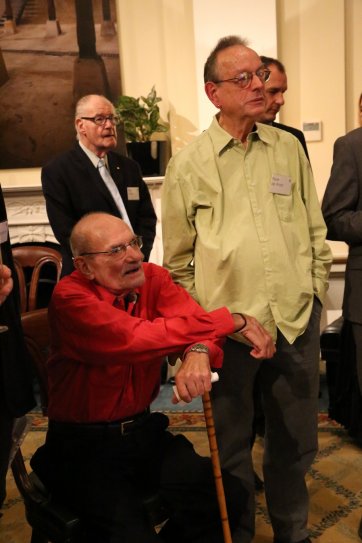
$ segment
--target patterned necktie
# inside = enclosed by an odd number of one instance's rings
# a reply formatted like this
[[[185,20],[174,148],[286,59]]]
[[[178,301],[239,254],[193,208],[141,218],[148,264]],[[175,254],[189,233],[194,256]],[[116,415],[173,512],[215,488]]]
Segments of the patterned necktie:
[[[124,204],[122,198],[116,185],[114,181],[109,172],[104,159],[100,159],[98,163],[98,169],[101,176],[104,182],[112,196],[121,214],[121,216],[124,221],[131,229],[133,232],[133,228],[130,221]]]

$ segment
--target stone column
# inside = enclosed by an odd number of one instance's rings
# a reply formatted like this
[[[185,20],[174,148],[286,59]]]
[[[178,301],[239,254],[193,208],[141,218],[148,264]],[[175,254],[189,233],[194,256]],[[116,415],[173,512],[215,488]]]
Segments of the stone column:
[[[3,57],[1,49],[0,50],[0,86],[4,84],[9,78],[6,67]]]
[[[11,0],[5,0],[5,15],[6,19],[4,22],[4,34],[12,34],[16,33],[16,24],[13,17],[13,12],[11,4]]]
[[[96,50],[96,41],[92,2],[85,0],[75,0],[77,27],[77,38],[79,50],[79,57],[75,60],[74,69],[74,75],[73,94],[75,101],[86,94],[101,94],[110,97],[110,91],[108,79],[103,59],[99,56]]]
[[[48,0],[48,19],[46,23],[46,37],[55,37],[61,34],[61,28],[59,23],[57,19],[56,18],[56,10],[54,0]]]
[[[103,20],[102,18],[100,33],[102,37],[113,36],[116,34],[116,30],[115,25],[111,18],[110,0],[102,0],[102,12]]]

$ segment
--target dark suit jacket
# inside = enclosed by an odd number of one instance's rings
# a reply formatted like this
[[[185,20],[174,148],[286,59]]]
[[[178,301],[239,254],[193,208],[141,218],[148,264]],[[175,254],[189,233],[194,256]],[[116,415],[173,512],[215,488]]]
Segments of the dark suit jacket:
[[[72,262],[69,244],[69,236],[73,226],[84,214],[94,211],[102,211],[120,217],[120,213],[111,195],[98,172],[80,146],[78,143],[73,149],[57,157],[43,167],[41,176],[48,217],[55,236],[61,246],[63,261],[62,276],[74,270]],[[156,218],[147,185],[143,181],[139,167],[135,161],[110,151],[107,156],[111,175],[121,195],[135,233],[142,236],[144,245],[142,251],[148,261],[155,235]],[[134,189],[128,193],[127,188]]]
[[[322,210],[328,229],[328,239],[346,242],[349,246],[349,252],[346,270],[343,309],[343,314],[348,320],[362,324],[362,128],[358,128],[337,139],[334,145],[333,162],[331,173],[324,196],[322,204]]]
[[[8,331],[0,333],[0,418],[5,408],[7,417],[18,417],[22,416],[35,406],[33,391],[33,382],[30,358],[26,349],[22,331],[17,277],[13,262],[10,242],[9,239],[1,245],[3,263],[11,269],[14,282],[14,287],[11,293],[0,307],[0,324],[8,325]],[[0,222],[7,220],[5,205],[0,187]]]
[[[304,135],[302,131],[293,127],[286,125],[274,122],[270,124],[275,127],[286,131],[290,133],[296,137],[300,142],[303,147],[303,148],[308,159],[309,161],[309,157],[306,143]]]

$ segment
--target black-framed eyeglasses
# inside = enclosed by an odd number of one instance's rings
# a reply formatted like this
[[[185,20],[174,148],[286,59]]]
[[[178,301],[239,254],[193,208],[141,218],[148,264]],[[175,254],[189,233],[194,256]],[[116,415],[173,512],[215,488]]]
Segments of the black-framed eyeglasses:
[[[223,80],[217,80],[213,82],[217,84],[219,83],[230,82],[235,84],[244,89],[250,86],[252,80],[254,75],[258,77],[263,83],[267,82],[270,76],[271,71],[263,67],[259,69],[254,72],[250,72],[246,71],[242,72],[236,77]]]
[[[90,256],[102,254],[113,256],[124,257],[126,254],[128,246],[129,247],[141,249],[143,244],[142,236],[135,236],[130,242],[114,247],[108,251],[104,251],[90,252],[82,253],[77,256]]]
[[[109,121],[114,125],[119,125],[121,121],[120,117],[116,115],[111,114],[106,116],[102,115],[97,115],[93,117],[87,117],[83,116],[79,118],[86,120],[92,121],[94,123],[99,126],[104,126],[107,121]]]

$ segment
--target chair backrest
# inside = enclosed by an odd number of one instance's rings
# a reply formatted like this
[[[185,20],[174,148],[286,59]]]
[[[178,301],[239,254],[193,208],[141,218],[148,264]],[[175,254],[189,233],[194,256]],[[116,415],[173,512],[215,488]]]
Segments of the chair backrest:
[[[60,252],[54,248],[38,245],[23,245],[12,248],[13,259],[19,282],[19,287],[21,308],[21,312],[30,311],[34,310],[38,308],[38,291],[40,280],[44,281],[47,279],[41,278],[41,274],[44,270],[44,266],[49,264],[55,266],[55,275],[53,285],[59,280],[61,274],[62,264],[62,258]],[[26,268],[31,269],[30,281],[27,280]]]
[[[19,446],[11,465],[12,471],[15,482],[24,502],[26,518],[32,529],[31,539],[31,543],[78,543],[85,540],[80,539],[80,522],[78,517],[68,509],[66,505],[61,504],[54,502],[51,496],[34,473],[28,473],[20,447]]]
[[[49,352],[50,338],[48,319],[47,315],[48,311],[46,307],[32,311],[26,312],[21,315],[21,319],[24,337],[33,365],[38,380],[40,396],[41,406],[44,415],[47,416],[48,396],[48,387],[47,380],[46,363]]]

